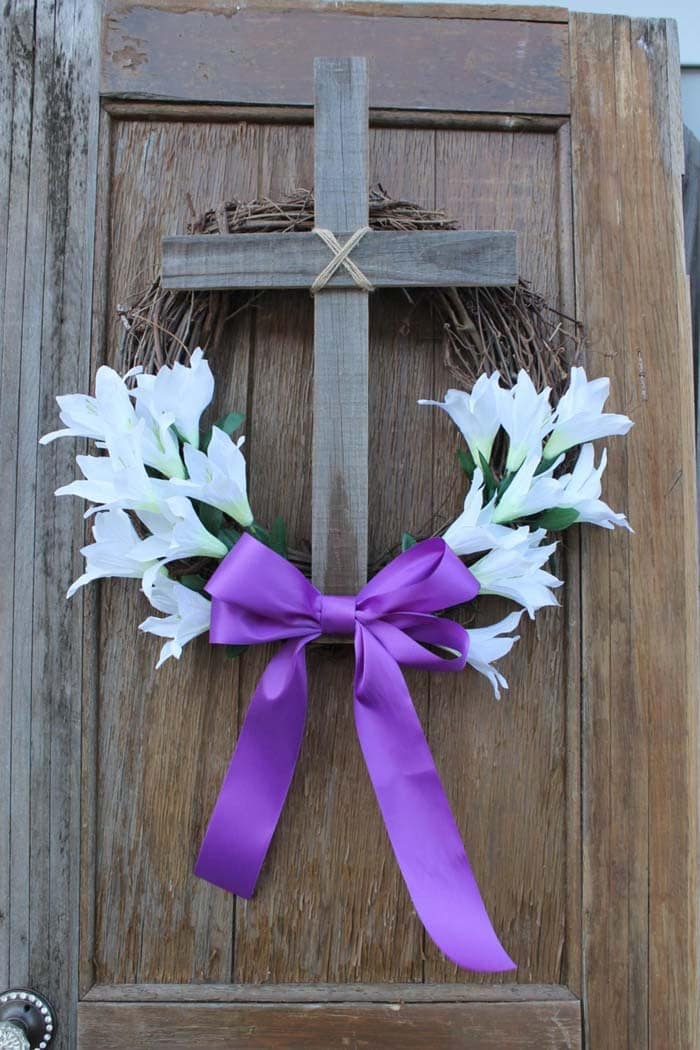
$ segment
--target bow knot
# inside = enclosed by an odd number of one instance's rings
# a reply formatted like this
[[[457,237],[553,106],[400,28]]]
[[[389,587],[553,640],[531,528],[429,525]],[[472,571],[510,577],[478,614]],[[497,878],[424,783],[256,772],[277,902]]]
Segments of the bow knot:
[[[195,869],[197,875],[240,896],[251,897],[291,783],[303,735],[307,696],[304,646],[323,634],[353,634],[356,660],[354,690],[355,723],[364,758],[394,852],[414,904],[424,926],[443,952],[458,965],[473,970],[500,971],[514,968],[491,925],[399,665],[442,671],[457,670],[465,666],[469,634],[458,624],[434,613],[473,599],[480,588],[476,579],[441,539],[426,540],[396,557],[354,596],[323,595],[289,562],[245,533],[222,562],[205,587],[212,598],[210,642],[246,645],[279,640],[283,643],[268,664],[252,697],[239,739],[205,835]]]
[[[356,601],[354,596],[336,595],[322,595],[320,597],[320,606],[319,619],[321,631],[325,635],[353,635],[355,630],[356,610]]]

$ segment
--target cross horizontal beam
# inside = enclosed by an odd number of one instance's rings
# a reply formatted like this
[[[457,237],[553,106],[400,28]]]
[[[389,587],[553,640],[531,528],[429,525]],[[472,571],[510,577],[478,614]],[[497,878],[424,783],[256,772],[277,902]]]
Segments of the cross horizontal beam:
[[[195,290],[308,288],[333,256],[330,250],[314,232],[291,234],[270,233],[180,236],[166,237],[163,242],[162,283],[163,288]],[[354,249],[350,256],[374,287],[417,287],[514,286],[518,278],[515,231],[370,231]],[[342,265],[328,283],[329,288],[353,288],[354,280]],[[349,237],[348,233],[337,235],[341,245]]]

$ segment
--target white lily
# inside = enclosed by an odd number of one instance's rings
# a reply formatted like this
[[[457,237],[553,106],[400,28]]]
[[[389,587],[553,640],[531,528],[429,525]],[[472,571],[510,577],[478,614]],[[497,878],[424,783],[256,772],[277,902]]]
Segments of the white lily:
[[[39,443],[45,445],[62,436],[84,437],[104,441],[107,433],[127,433],[135,428],[136,421],[128,390],[122,377],[115,370],[103,365],[96,373],[95,397],[79,394],[63,395],[56,398],[60,411],[60,418],[67,428],[44,435]]]
[[[493,662],[505,656],[511,649],[520,636],[509,634],[517,627],[523,612],[513,612],[502,620],[488,627],[469,629],[469,645],[467,663],[487,677],[493,688],[496,698],[500,699],[500,687],[508,690],[508,683],[502,674],[492,666]]]
[[[599,466],[594,467],[594,446],[589,443],[582,447],[572,473],[565,475],[557,480],[560,487],[559,507],[574,510],[578,513],[577,521],[595,524],[611,530],[616,526],[632,530],[624,514],[613,512],[609,506],[599,498],[602,490],[601,479],[607,463],[607,450],[603,450]]]
[[[82,548],[81,552],[86,560],[85,572],[72,584],[67,593],[67,598],[72,597],[80,588],[96,579],[113,577],[128,578],[141,578],[148,567],[149,563],[133,557],[133,551],[141,541],[129,517],[123,510],[111,508],[100,512],[95,517],[92,529],[95,542]]]
[[[186,472],[181,458],[179,441],[173,429],[173,417],[164,413],[155,417],[142,405],[137,404],[136,411],[137,418],[143,420],[142,441],[143,462],[154,468],[168,478],[182,479],[186,477]]]
[[[535,477],[535,473],[541,462],[541,451],[533,452],[520,466],[507,488],[496,504],[492,516],[494,523],[504,523],[527,517],[559,505],[560,491],[559,482],[551,476],[559,461],[553,462],[547,470]]]
[[[163,416],[170,418],[182,440],[198,449],[200,419],[204,410],[211,402],[214,391],[214,377],[201,349],[197,348],[192,354],[188,365],[177,363],[171,367],[164,365],[156,375],[140,375],[132,395],[136,399],[137,410],[147,409],[155,420]]]
[[[246,479],[246,463],[241,448],[244,442],[243,436],[236,442],[220,429],[214,426],[206,454],[190,445],[184,445],[184,454],[189,480],[174,482],[178,489],[184,494],[223,511],[245,528],[253,522],[253,515],[247,498]]]
[[[442,536],[446,544],[461,557],[507,545],[511,542],[514,531],[511,527],[493,523],[492,517],[494,505],[494,499],[484,505],[483,475],[481,470],[476,469],[469,490],[465,499],[463,511]]]
[[[134,556],[150,562],[158,561],[163,565],[170,561],[195,557],[203,557],[221,559],[228,553],[228,548],[225,544],[206,529],[197,515],[190,500],[181,496],[175,496],[167,499],[159,514],[152,515],[144,514],[141,518],[153,534],[141,542]]]
[[[571,371],[569,387],[560,400],[556,410],[553,430],[545,446],[543,455],[547,461],[551,461],[573,446],[611,435],[625,435],[634,424],[626,415],[606,413],[602,411],[609,394],[610,383],[608,377],[588,381],[584,368],[574,367]]]
[[[183,646],[193,639],[209,630],[211,613],[211,601],[203,595],[169,578],[162,569],[155,577],[147,593],[150,602],[158,611],[167,614],[163,617],[150,616],[138,626],[140,630],[168,639],[161,649],[156,668],[159,668],[170,657],[180,658]]]
[[[135,430],[128,433],[106,432],[105,441],[109,456],[94,456],[80,455],[75,458],[85,480],[77,480],[56,490],[56,495],[74,495],[101,506],[91,507],[84,516],[88,517],[104,507],[110,507],[155,513],[161,512],[168,482],[151,478],[146,471],[141,452],[141,440],[144,423],[140,421]]]
[[[499,402],[498,407],[500,422],[509,437],[509,444],[506,462],[506,470],[510,472],[516,471],[527,459],[537,454],[537,462],[541,457],[542,441],[552,428],[553,414],[549,398],[550,388],[538,393],[528,374],[522,368],[518,374],[516,384],[509,390],[500,389],[498,393]]]
[[[469,568],[481,585],[481,593],[498,595],[511,599],[526,609],[531,619],[535,612],[542,607],[559,605],[552,591],[561,586],[562,582],[541,567],[555,551],[556,543],[545,546],[539,546],[546,533],[544,529],[531,531],[524,526],[514,531],[514,541],[510,547],[492,550]]]
[[[481,455],[487,463],[491,454],[494,440],[500,425],[498,402],[500,376],[498,371],[489,376],[482,374],[477,380],[470,393],[453,389],[447,391],[444,402],[422,399],[418,401],[418,405],[429,405],[443,408],[460,430],[466,441],[475,464],[479,466]]]

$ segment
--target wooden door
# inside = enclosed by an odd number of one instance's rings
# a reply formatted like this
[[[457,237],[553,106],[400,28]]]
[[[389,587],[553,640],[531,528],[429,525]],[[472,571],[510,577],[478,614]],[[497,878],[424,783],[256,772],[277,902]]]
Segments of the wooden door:
[[[70,238],[61,247],[56,217],[47,225],[49,250],[64,262],[60,286],[50,266],[34,275],[35,233],[28,239],[23,322],[8,330],[29,340],[19,379],[6,356],[9,393],[2,412],[20,411],[16,461],[35,464],[35,435],[50,428],[52,393],[87,385],[87,370],[118,356],[117,306],[158,272],[161,239],[225,198],[275,197],[312,181],[312,57],[343,53],[369,56],[371,80],[371,175],[393,194],[444,209],[468,228],[517,230],[522,276],[588,328],[588,370],[612,376],[614,405],[637,423],[628,443],[611,447],[607,491],[634,524],[634,536],[568,532],[557,566],[566,581],[562,607],[538,615],[505,665],[511,691],[497,704],[477,675],[408,678],[496,929],[520,969],[503,979],[459,972],[427,941],[399,877],[360,756],[351,717],[352,654],[344,649],[309,652],[310,717],[299,769],[256,896],[246,903],[193,878],[192,864],[247,702],[270,653],[259,649],[231,663],[202,639],[156,673],[153,641],[136,631],[146,612],[132,585],[111,582],[66,609],[62,595],[73,576],[82,526],[76,511],[55,510],[50,493],[70,473],[70,454],[53,446],[38,462],[38,498],[19,477],[12,658],[14,769],[6,785],[14,827],[8,922],[1,922],[13,983],[32,982],[58,1001],[61,1047],[298,1047],[573,1048],[689,1048],[695,1045],[697,705],[695,504],[689,327],[682,255],[680,133],[673,24],[568,14],[564,9],[259,2],[239,6],[110,0],[102,14],[100,105],[89,61],[96,62],[95,11],[77,3],[73,27],[58,20],[53,56],[73,40],[72,77],[50,81],[51,112],[61,121],[56,84],[70,83],[71,143],[47,138],[38,113],[37,142],[74,162],[61,170]],[[305,293],[268,296],[229,323],[213,358],[221,407],[246,410],[251,488],[259,521],[283,514],[295,542],[310,534],[310,482],[312,309]],[[372,298],[370,361],[370,560],[452,498],[454,441],[445,422],[414,407],[418,396],[439,396],[448,385],[438,332],[396,292]],[[58,312],[68,326],[36,336],[29,300],[38,280],[48,318]],[[36,816],[36,840],[22,823]],[[5,289],[19,281],[9,265]]]

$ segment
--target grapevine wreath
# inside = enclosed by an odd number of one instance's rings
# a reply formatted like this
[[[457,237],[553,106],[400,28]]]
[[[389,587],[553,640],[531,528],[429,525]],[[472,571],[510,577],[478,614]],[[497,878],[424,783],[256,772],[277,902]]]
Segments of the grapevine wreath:
[[[233,892],[250,897],[285,799],[301,742],[306,698],[304,645],[323,634],[353,634],[356,654],[355,711],[358,736],[394,851],[421,920],[446,955],[469,969],[502,970],[514,967],[492,929],[399,666],[456,671],[468,664],[489,679],[497,698],[507,683],[495,663],[512,649],[523,610],[533,619],[541,608],[557,604],[558,579],[548,566],[557,542],[551,536],[579,523],[629,528],[627,519],[600,499],[607,450],[596,453],[594,441],[630,430],[628,417],[604,412],[610,381],[589,378],[577,362],[582,340],[580,329],[521,281],[513,288],[433,288],[417,298],[406,291],[407,310],[431,309],[443,330],[445,359],[457,385],[440,400],[420,400],[447,413],[461,436],[454,467],[465,494],[463,509],[453,521],[434,520],[424,536],[405,533],[358,596],[321,595],[309,581],[309,550],[289,550],[283,521],[258,523],[247,484],[242,415],[235,410],[212,424],[202,422],[214,395],[216,350],[228,318],[257,302],[251,294],[167,291],[158,279],[119,312],[123,326],[120,369],[98,368],[94,395],[76,393],[57,397],[63,428],[40,439],[46,444],[61,436],[88,438],[94,450],[76,459],[82,477],[59,488],[56,495],[75,495],[87,501],[93,541],[82,549],[86,571],[68,588],[69,597],[92,580],[116,576],[136,579],[153,610],[140,629],[163,638],[158,667],[201,633],[235,654],[251,643],[282,641],[257,687],[197,861],[196,874]],[[313,195],[301,190],[282,202],[227,203],[202,215],[189,230],[208,234],[311,230],[313,223]],[[375,229],[451,229],[457,225],[442,213],[389,198],[379,186],[370,193],[370,226]],[[515,609],[498,622],[463,627],[459,610],[479,593],[504,596]]]

